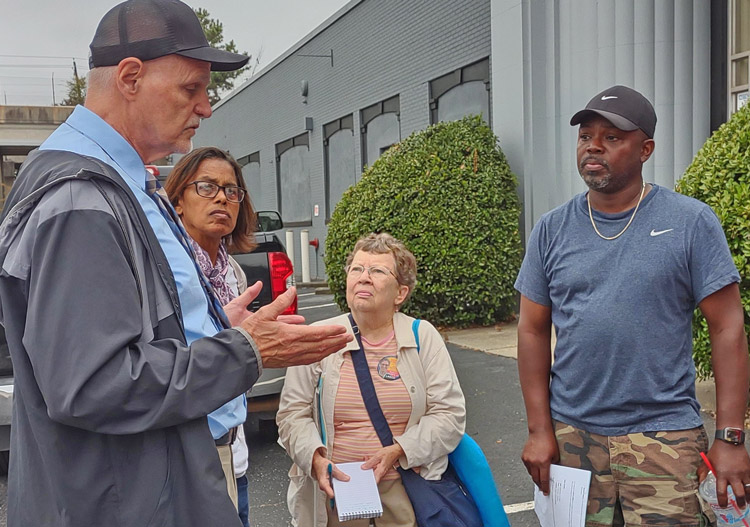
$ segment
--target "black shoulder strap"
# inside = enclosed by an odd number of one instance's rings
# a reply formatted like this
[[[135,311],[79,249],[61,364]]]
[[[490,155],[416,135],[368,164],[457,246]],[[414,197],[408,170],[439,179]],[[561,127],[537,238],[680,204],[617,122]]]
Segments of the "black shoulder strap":
[[[380,406],[367,362],[361,339],[361,335],[351,313],[348,316],[355,336],[359,345],[359,349],[351,352],[352,361],[364,403],[369,415],[370,419],[383,446],[389,446],[393,444],[393,436],[389,426]]]

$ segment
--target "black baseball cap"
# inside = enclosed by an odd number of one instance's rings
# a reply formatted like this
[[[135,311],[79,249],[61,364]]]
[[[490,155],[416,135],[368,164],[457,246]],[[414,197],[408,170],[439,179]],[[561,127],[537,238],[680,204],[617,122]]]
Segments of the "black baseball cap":
[[[657,119],[653,106],[642,94],[626,86],[616,85],[605,90],[593,97],[588,103],[584,109],[576,113],[570,120],[571,125],[577,125],[584,121],[592,114],[600,115],[608,120],[618,129],[629,131],[641,129],[649,138],[653,138]]]
[[[211,47],[206,38],[199,20],[190,6],[178,0],[128,0],[111,9],[100,21],[90,47],[89,67],[92,68],[117,65],[120,61],[128,57],[133,57],[146,61],[173,54],[211,63],[211,71],[231,71],[243,67],[249,60],[248,56],[229,52]]]

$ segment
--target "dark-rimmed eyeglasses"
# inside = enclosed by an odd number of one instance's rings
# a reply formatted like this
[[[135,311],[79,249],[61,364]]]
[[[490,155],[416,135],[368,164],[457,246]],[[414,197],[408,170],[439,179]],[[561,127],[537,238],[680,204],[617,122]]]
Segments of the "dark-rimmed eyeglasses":
[[[195,185],[196,192],[199,196],[210,199],[216,197],[218,194],[219,190],[222,190],[228,201],[236,203],[242,202],[246,194],[246,191],[240,187],[233,185],[223,186],[207,181],[194,181],[188,184],[191,185]]]

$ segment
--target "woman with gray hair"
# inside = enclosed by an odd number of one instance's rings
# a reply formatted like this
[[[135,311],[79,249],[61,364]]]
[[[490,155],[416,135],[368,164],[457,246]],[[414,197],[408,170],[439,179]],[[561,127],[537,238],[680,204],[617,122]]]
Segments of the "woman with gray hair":
[[[365,461],[361,468],[373,468],[383,507],[383,516],[375,519],[376,527],[416,527],[414,512],[395,465],[414,470],[427,480],[440,479],[448,464],[447,456],[458,444],[464,434],[465,418],[465,401],[448,352],[439,332],[427,321],[418,322],[398,311],[416,286],[416,259],[403,243],[386,233],[368,235],[357,242],[346,263],[346,300],[351,313],[320,322],[345,325],[352,334],[359,333],[368,368],[380,406],[393,435],[393,445],[383,447],[363,401],[352,355],[361,349],[356,339],[342,349],[318,363],[288,369],[277,417],[280,439],[294,463],[289,474],[288,506],[295,525],[317,527],[339,525],[331,479],[350,479],[335,466],[339,463]],[[370,520],[353,520],[344,525],[367,526]]]

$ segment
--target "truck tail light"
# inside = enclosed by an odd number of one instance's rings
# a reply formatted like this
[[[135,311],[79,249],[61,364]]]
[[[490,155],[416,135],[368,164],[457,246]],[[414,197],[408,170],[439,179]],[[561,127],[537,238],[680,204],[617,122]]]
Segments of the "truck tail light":
[[[284,252],[270,252],[268,255],[271,278],[271,289],[272,299],[274,300],[289,288],[295,285],[292,263]],[[295,297],[294,303],[281,314],[297,314],[297,298]]]

